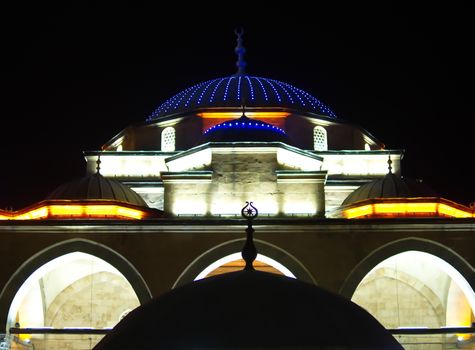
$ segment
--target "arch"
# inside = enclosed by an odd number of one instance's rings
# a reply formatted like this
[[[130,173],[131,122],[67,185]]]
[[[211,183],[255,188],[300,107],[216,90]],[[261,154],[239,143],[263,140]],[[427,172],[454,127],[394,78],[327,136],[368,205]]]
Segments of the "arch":
[[[411,275],[399,270],[386,267],[381,267],[367,275],[358,287],[351,300],[364,308],[372,314],[381,323],[388,328],[396,328],[400,326],[425,326],[433,328],[441,327],[445,325],[445,310],[444,306],[437,295],[432,289],[425,285],[418,279]],[[415,299],[418,303],[418,315],[425,313],[424,321],[427,323],[419,324],[413,322],[420,322],[420,319],[414,319],[414,315],[407,311],[413,309]],[[388,293],[381,292],[381,283],[385,284],[387,292],[397,291],[398,295],[404,295],[404,298],[398,297],[388,298]],[[397,310],[397,312],[389,312],[380,313],[376,312],[376,305],[380,306],[382,298],[386,304],[385,310]],[[374,291],[373,297],[358,293],[362,290],[368,291]],[[382,293],[384,297],[380,297]]]
[[[188,266],[178,278],[172,288],[178,287],[193,281],[203,270],[222,257],[241,251],[245,241],[245,239],[237,239],[231,241],[225,242],[210,249],[203,253],[192,262]],[[292,255],[281,248],[264,241],[255,239],[254,242],[258,252],[278,262],[291,271],[296,278],[312,284],[317,284],[314,278],[311,274],[300,261]]]
[[[205,278],[211,273],[215,270],[224,265],[230,263],[238,261],[242,261],[244,267],[245,262],[242,258],[241,252],[236,252],[219,259],[201,271],[199,275],[195,277],[195,281],[201,279]],[[259,253],[258,253],[256,258],[254,262],[259,262],[264,264],[264,266],[272,268],[277,273],[284,275],[288,277],[295,278],[295,275],[288,269],[283,265],[275,260]],[[255,269],[258,270],[260,269],[254,264]],[[239,267],[241,270],[243,267]]]
[[[110,248],[94,241],[83,239],[72,239],[57,243],[40,251],[22,264],[10,278],[3,288],[0,294],[0,314],[2,317],[0,320],[0,326],[3,329],[7,327],[7,319],[10,307],[17,293],[26,280],[37,270],[50,261],[70,253],[79,252],[86,253],[101,259],[110,264],[120,272],[131,285],[140,303],[143,304],[153,297],[147,285],[141,275],[131,263],[124,257]]]
[[[175,151],[175,129],[172,127],[167,127],[162,131],[161,136],[161,150],[167,152],[171,152]]]
[[[314,150],[319,151],[324,151],[328,150],[328,144],[327,133],[326,129],[321,126],[315,126],[313,130],[313,134]]]
[[[397,254],[413,250],[430,254],[443,260],[454,268],[467,282],[474,291],[475,289],[475,270],[464,258],[448,247],[434,241],[413,237],[403,239],[391,242],[377,249],[371,253],[358,264],[350,273],[345,280],[340,290],[340,294],[350,299],[354,293],[358,285],[371,270],[377,265],[383,261]]]

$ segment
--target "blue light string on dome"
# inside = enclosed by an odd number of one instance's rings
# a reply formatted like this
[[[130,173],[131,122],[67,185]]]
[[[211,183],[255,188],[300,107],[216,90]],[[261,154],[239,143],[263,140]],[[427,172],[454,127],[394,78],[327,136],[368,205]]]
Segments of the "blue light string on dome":
[[[292,97],[285,87],[282,84],[282,83],[276,80],[270,80],[279,86],[284,92],[287,96],[291,103],[294,104],[294,101]]]
[[[188,92],[192,90],[195,86],[193,86],[189,88],[181,92],[182,93],[177,94],[167,101],[168,103],[162,105],[163,107],[164,112],[167,112],[173,109],[174,109],[178,108],[179,104],[183,98],[187,95]]]
[[[237,99],[240,103],[241,101],[241,96],[240,98],[241,88],[241,80],[242,76],[239,76],[238,78],[237,93]]]
[[[255,98],[253,86],[251,81],[249,77],[249,76],[246,75],[245,77],[248,83],[249,89],[250,87],[251,100],[254,100]]]
[[[217,84],[215,86],[211,94],[209,101],[211,103],[213,102],[216,92],[220,85],[226,78],[221,78]],[[229,78],[228,82],[230,80]]]
[[[231,122],[226,122],[215,125],[207,129],[204,133],[205,135],[210,132],[222,129],[244,129],[263,130],[267,130],[276,132],[284,135],[286,134],[284,130],[273,125],[265,123],[258,121],[248,121],[244,122],[240,121],[229,121]]]
[[[293,92],[295,96],[299,99],[301,104],[303,105],[301,106],[306,106],[305,102],[303,100],[292,85],[288,84],[289,83],[282,82],[283,86],[284,85]]]
[[[225,88],[223,99],[223,101],[226,101],[227,99],[228,94],[229,86],[231,82],[234,78],[235,77],[230,77],[228,80],[228,81]]]
[[[200,106],[219,106],[220,102],[232,103],[229,96],[234,95],[241,105],[243,96],[247,103],[257,103],[262,102],[264,107],[270,103],[276,106],[289,104],[297,107],[303,107],[331,117],[336,118],[335,113],[315,97],[305,91],[285,82],[266,78],[246,75],[225,77],[209,80],[192,86],[176,94],[167,100],[154,110],[147,120],[153,120],[169,112],[182,110]],[[243,85],[242,79],[245,79],[247,87]],[[232,91],[236,88],[236,92]]]
[[[212,84],[218,80],[219,79],[215,79],[210,81],[209,82],[201,92],[198,99],[197,104],[200,105],[204,95],[208,89]]]
[[[186,94],[192,87],[190,87],[173,96],[157,108],[147,119],[147,120],[151,120],[158,116],[159,114],[163,112],[168,112],[169,108],[180,95],[182,99]]]
[[[203,83],[196,85],[194,90],[192,91],[184,105],[186,107],[187,107],[194,96],[199,89],[200,88],[208,82],[203,82]]]
[[[271,86],[271,87],[274,92],[277,99],[279,103],[282,102],[282,99],[279,93],[275,87],[269,79],[265,78],[260,78],[263,80],[270,86]]]
[[[193,87],[189,89],[186,93],[181,96],[180,97],[173,106],[173,110],[177,110],[175,109],[179,108],[179,105],[183,99],[184,99],[187,94],[187,93],[192,91]],[[197,88],[195,84],[195,89]]]
[[[257,77],[252,77],[256,80],[257,80],[261,88],[264,95],[265,100],[267,101],[269,100],[268,97],[266,90],[263,85],[263,84],[259,78]]]
[[[299,92],[302,96],[302,97],[306,99],[314,109],[318,109],[319,108],[318,104],[316,105],[315,106],[315,101],[319,101],[317,100],[308,94],[304,93],[306,92],[298,88],[294,87],[295,90]]]

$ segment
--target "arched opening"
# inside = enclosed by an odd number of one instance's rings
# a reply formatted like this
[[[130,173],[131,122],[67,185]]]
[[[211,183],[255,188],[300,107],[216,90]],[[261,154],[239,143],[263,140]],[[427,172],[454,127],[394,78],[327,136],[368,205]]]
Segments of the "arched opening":
[[[378,263],[360,282],[353,294],[352,300],[367,310],[387,328],[418,327],[438,328],[443,327],[459,327],[470,326],[475,320],[474,314],[475,306],[475,294],[471,286],[458,270],[446,261],[434,255],[420,251],[411,250],[396,254]],[[440,335],[433,335],[431,341],[440,341]],[[409,337],[401,342],[408,341]],[[415,341],[414,337],[409,341]]]
[[[8,311],[7,329],[14,326],[25,328],[111,328],[119,322],[123,314],[139,306],[140,302],[133,288],[121,272],[107,262],[93,255],[82,252],[71,252],[51,260],[34,271],[24,282],[15,295]],[[60,349],[83,346],[82,342],[97,342],[101,336],[86,336],[81,339],[77,337],[73,340],[69,337],[55,336],[53,340],[49,335],[21,335],[16,339],[19,344],[31,344],[36,348]]]
[[[161,136],[161,150],[166,152],[170,152],[175,151],[175,129],[172,127],[167,127],[162,131]]]
[[[211,273],[216,274],[220,272],[230,272],[233,270],[242,270],[244,263],[241,259],[241,251],[245,241],[244,238],[228,241],[213,247],[204,252],[190,263],[174,283],[173,288],[184,285],[200,278],[204,278]],[[255,238],[254,242],[258,252],[257,262],[254,264],[255,268],[270,272],[278,273],[302,280],[309,283],[318,284],[313,276],[297,258],[278,246]],[[215,271],[218,267],[220,269]]]
[[[196,280],[226,273],[238,271],[242,270],[244,268],[245,264],[240,252],[231,254],[217,260],[201,271],[195,279]],[[283,265],[273,259],[261,254],[258,254],[253,264],[255,270],[283,275],[294,278],[296,277],[292,272]]]

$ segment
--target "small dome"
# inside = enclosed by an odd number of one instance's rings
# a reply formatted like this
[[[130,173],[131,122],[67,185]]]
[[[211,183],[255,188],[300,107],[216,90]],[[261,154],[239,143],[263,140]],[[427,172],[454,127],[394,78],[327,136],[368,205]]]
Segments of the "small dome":
[[[132,343],[134,348],[141,349],[149,348],[152,343],[154,348],[167,349],[238,349],[247,348],[258,349],[286,348],[391,349],[403,349],[385,328],[366,311],[348,299],[315,286],[295,279],[257,271],[240,271],[211,277],[175,289],[130,312],[95,348],[96,350],[129,349]]]
[[[375,180],[361,186],[354,191],[343,201],[342,206],[349,205],[364,200],[374,198],[403,198],[426,197],[436,197],[437,195],[433,190],[422,182],[407,178],[402,178],[397,176],[392,173],[388,173],[384,178]]]
[[[332,118],[337,118],[333,111],[316,98],[304,91],[290,84],[276,80],[254,76],[246,75],[235,75],[226,77],[214,79],[197,84],[178,93],[160,105],[146,120],[160,119],[162,117],[170,114],[181,113],[209,108],[224,108],[229,107],[240,108],[244,101],[247,107],[258,107],[263,108],[276,107],[292,109],[314,113]]]
[[[106,178],[99,173],[96,173],[61,185],[52,192],[46,199],[77,200],[114,200],[124,202],[135,205],[145,207],[149,207],[140,195],[139,195],[127,186],[118,181]]]
[[[262,121],[250,119],[244,115],[239,118],[240,119],[227,121],[213,126],[204,132],[204,137],[205,141],[222,142],[251,141],[260,141],[267,142],[278,141],[285,142],[287,139],[285,132],[276,126]]]

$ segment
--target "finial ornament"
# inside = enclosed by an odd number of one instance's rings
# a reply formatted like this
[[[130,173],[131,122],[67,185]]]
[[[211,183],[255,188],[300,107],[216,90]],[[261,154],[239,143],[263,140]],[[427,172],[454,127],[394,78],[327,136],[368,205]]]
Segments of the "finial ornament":
[[[100,166],[101,162],[100,158],[100,154],[98,154],[98,157],[96,162],[96,166],[97,174],[101,173],[100,172]]]
[[[244,103],[243,102],[241,106],[242,110],[242,117],[245,117],[246,115],[246,107]]]
[[[234,31],[237,37],[237,45],[235,49],[235,53],[236,53],[238,57],[236,64],[238,70],[236,74],[237,75],[245,75],[245,68],[247,64],[245,60],[244,59],[244,55],[246,51],[243,45],[243,36],[244,32],[243,28],[236,28],[235,31]]]
[[[387,160],[389,173],[390,175],[392,172],[392,162],[390,152],[388,155],[388,162]]]
[[[245,261],[246,264],[244,270],[248,270],[252,271],[254,270],[253,263],[257,256],[257,250],[254,244],[253,240],[253,236],[254,230],[252,226],[252,220],[258,216],[258,210],[253,206],[253,202],[246,202],[246,205],[242,208],[241,213],[243,217],[247,219],[248,226],[246,230],[247,235],[245,244],[242,251],[242,257]]]

